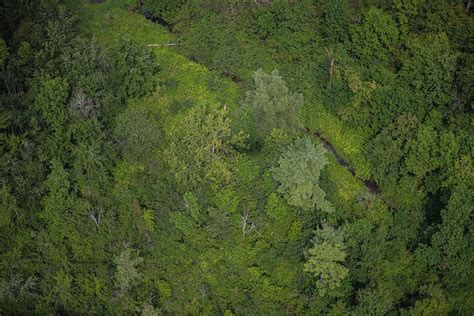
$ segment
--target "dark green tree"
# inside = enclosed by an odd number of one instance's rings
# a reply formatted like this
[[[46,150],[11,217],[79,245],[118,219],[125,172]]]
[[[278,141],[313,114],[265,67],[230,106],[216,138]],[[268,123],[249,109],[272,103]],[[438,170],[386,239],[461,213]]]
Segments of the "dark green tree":
[[[371,64],[375,62],[379,62],[386,63],[390,61],[393,54],[397,48],[399,33],[397,25],[393,20],[390,15],[379,9],[374,8],[370,8],[364,17],[363,22],[354,28],[351,34],[353,49],[358,58],[365,64]]]
[[[141,45],[126,37],[121,37],[115,44],[112,51],[112,71],[111,78],[113,79],[114,91],[121,97],[121,101],[129,98],[140,97],[152,92],[156,84],[156,75],[159,69],[154,56],[150,49]]]
[[[349,17],[350,9],[350,4],[348,0],[338,0],[334,1],[328,0],[319,1],[321,13],[320,24],[320,30],[322,34],[325,38],[328,43],[333,44],[343,42],[348,39],[349,29],[350,15]]]
[[[432,34],[416,36],[408,40],[407,44],[408,50],[402,60],[402,65],[401,76],[415,89],[421,91],[424,95],[428,103],[437,106],[446,105],[453,101],[453,86],[454,72],[458,54],[451,50],[449,40],[445,33]]]

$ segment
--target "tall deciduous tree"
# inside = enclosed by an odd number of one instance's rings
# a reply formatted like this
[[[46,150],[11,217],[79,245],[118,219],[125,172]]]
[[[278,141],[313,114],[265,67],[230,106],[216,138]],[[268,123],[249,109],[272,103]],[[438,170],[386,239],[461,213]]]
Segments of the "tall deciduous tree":
[[[136,285],[140,278],[140,273],[137,269],[137,266],[143,262],[143,259],[139,257],[133,258],[132,259],[133,249],[127,247],[120,255],[116,257],[114,261],[116,265],[117,270],[115,276],[116,285],[120,292],[123,294],[130,290],[134,285]]]
[[[390,16],[390,15],[379,9],[371,8],[367,13],[362,24],[354,28],[352,34],[353,49],[357,56],[365,63],[384,62],[388,62],[396,47],[399,35],[397,25]]]
[[[474,258],[472,254],[474,253],[474,205],[473,174],[471,168],[469,178],[469,183],[459,185],[454,191],[445,210],[441,211],[442,219],[442,223],[439,231],[434,234],[432,243],[439,256],[439,266],[444,283],[454,295],[450,299],[457,302],[459,306],[459,311],[469,313],[474,307],[474,302],[472,298],[474,291],[474,286],[472,281],[474,277]]]
[[[309,259],[304,266],[304,271],[313,273],[317,280],[317,287],[321,296],[324,296],[329,290],[333,290],[339,287],[344,279],[348,276],[349,272],[342,264],[346,257],[345,247],[343,238],[343,234],[341,230],[337,230],[323,223],[322,227],[317,229],[313,241],[313,247],[308,250]]]
[[[323,35],[329,43],[336,43],[345,41],[347,38],[349,23],[349,0],[323,0],[319,2],[321,6],[321,11],[320,28]]]
[[[273,177],[279,183],[278,192],[284,195],[289,204],[307,209],[313,208],[315,206],[326,212],[333,212],[333,206],[325,199],[326,195],[319,185],[319,179],[321,171],[329,162],[325,155],[326,151],[321,144],[315,147],[309,138],[299,138],[293,143],[289,145],[280,158],[277,165],[272,168]]]
[[[68,119],[68,113],[66,103],[68,96],[68,85],[67,81],[60,78],[51,78],[48,77],[44,78],[36,78],[42,82],[36,87],[37,93],[34,100],[33,105],[34,110],[40,114],[40,122],[60,135],[64,131],[65,125]]]
[[[206,103],[207,104],[198,105],[189,110],[185,117],[174,125],[170,134],[170,145],[165,151],[165,155],[170,166],[180,187],[186,191],[201,190],[208,184],[222,186],[229,183],[232,178],[230,160],[238,154],[232,146],[242,144],[243,134],[233,134],[230,127],[231,122],[227,114],[227,110],[219,105]]]
[[[128,98],[139,97],[143,96],[153,91],[156,83],[156,78],[155,76],[159,69],[156,60],[151,51],[126,37],[122,37],[116,42],[113,51],[113,62],[112,69],[114,72],[113,79],[115,86],[115,92],[124,100]]]
[[[277,70],[273,70],[269,75],[260,69],[255,72],[254,77],[255,89],[251,91],[247,92],[246,100],[246,104],[252,109],[255,116],[257,128],[260,137],[263,138],[270,133],[272,129],[279,128],[291,135],[298,130],[299,124],[298,120],[300,109],[303,103],[303,95],[290,92],[285,82]]]
[[[407,80],[414,89],[422,91],[427,101],[432,105],[445,105],[452,101],[453,97],[453,86],[454,72],[458,55],[451,51],[448,37],[444,32],[437,34],[429,34],[425,36],[417,36],[410,39],[407,44],[408,51],[402,60],[402,69],[401,74],[404,79]]]

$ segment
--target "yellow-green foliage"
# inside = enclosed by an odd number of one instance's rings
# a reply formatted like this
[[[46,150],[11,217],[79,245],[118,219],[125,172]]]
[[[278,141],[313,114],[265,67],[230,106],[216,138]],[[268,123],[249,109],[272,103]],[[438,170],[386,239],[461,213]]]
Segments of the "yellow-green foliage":
[[[357,181],[349,171],[339,165],[333,156],[327,155],[329,159],[329,163],[321,174],[322,180],[321,188],[327,193],[327,197],[334,205],[336,210],[343,212],[352,211],[352,207],[356,201],[357,198],[363,193],[367,192],[367,190],[363,185],[361,181]]]
[[[131,8],[135,1],[133,0],[108,0],[101,3],[93,3],[83,0],[66,0],[67,7],[75,13],[79,18],[79,26],[82,31],[92,34],[98,38],[101,42],[111,43],[119,37],[125,34],[139,43],[144,44],[158,44],[167,42],[172,38],[165,28],[146,20],[139,14],[126,9]]]
[[[345,127],[339,119],[325,110],[322,104],[312,104],[310,105],[306,105],[303,109],[303,124],[312,131],[319,131],[323,137],[329,140],[339,154],[345,158],[354,168],[356,171],[357,175],[363,178],[367,178],[371,175],[370,167],[363,154],[364,150],[363,144],[364,142],[364,136],[353,129]]]

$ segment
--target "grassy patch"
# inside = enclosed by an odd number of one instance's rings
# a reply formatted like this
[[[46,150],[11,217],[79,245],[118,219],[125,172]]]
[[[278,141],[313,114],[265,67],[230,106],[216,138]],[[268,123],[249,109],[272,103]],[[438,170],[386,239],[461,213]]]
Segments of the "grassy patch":
[[[362,183],[353,177],[348,170],[340,166],[332,155],[328,154],[330,162],[323,171],[321,175],[321,187],[327,194],[327,198],[335,207],[338,213],[345,213],[342,215],[346,218],[346,214],[352,212],[358,197],[362,194],[368,192]]]
[[[135,1],[131,0],[110,0],[95,4],[88,1],[66,0],[66,4],[79,18],[79,26],[83,32],[90,34],[96,37],[103,43],[111,43],[119,37],[123,35],[127,35],[139,44],[160,44],[170,42],[172,37],[167,30],[163,27],[145,19],[139,14],[128,10]]]

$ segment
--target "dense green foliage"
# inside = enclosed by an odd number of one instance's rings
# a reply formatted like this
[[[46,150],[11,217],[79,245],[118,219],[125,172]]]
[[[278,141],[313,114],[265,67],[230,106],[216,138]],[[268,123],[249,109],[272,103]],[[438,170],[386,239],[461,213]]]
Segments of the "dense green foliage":
[[[247,92],[245,103],[250,107],[250,112],[253,116],[252,122],[256,123],[256,129],[260,137],[263,138],[269,134],[273,129],[278,128],[289,134],[293,134],[298,132],[299,122],[298,123],[300,109],[303,103],[303,97],[299,94],[291,93],[288,89],[285,82],[279,75],[277,70],[273,70],[271,74],[266,74],[260,69],[255,72],[254,79],[255,89]]]
[[[321,296],[325,295],[327,290],[333,290],[339,287],[341,283],[348,275],[348,269],[341,264],[346,257],[344,246],[343,236],[340,231],[336,231],[332,228],[323,224],[323,228],[318,228],[315,232],[315,236],[313,240],[313,247],[308,250],[309,258],[304,267],[305,271],[313,273],[317,279],[317,287]]]
[[[208,0],[183,1],[165,0],[55,0],[25,1],[6,0],[1,3],[0,74],[0,314],[282,315],[474,315],[474,22],[471,1],[445,0],[258,0],[252,1]]]
[[[325,193],[318,184],[320,176],[321,170],[328,162],[325,156],[325,150],[320,143],[317,148],[307,137],[302,139],[298,139],[287,147],[279,159],[277,166],[272,168],[273,177],[279,184],[278,191],[284,196],[290,205],[298,206],[303,208],[310,209],[316,206],[323,211],[328,212],[333,212],[333,207],[325,200]]]

